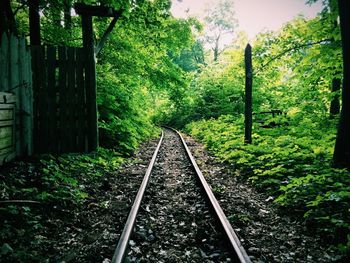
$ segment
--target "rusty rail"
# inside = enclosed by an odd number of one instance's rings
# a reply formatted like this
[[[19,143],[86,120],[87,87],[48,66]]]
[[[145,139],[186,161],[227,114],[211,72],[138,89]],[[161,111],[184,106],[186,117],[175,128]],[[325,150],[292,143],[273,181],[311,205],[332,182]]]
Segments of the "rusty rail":
[[[149,179],[158,153],[164,137],[164,133],[162,131],[161,137],[147,169],[143,180],[131,209],[125,225],[112,259],[111,263],[119,263],[123,262],[128,246],[129,241],[135,224],[137,214],[139,210]]]
[[[241,244],[237,236],[227,218],[210,188],[198,166],[187,145],[185,141],[181,135],[177,130],[171,129],[176,132],[181,139],[182,143],[191,162],[200,181],[206,195],[220,223],[223,228],[232,248],[233,248],[237,257],[236,260],[240,260],[237,262],[246,263],[251,263],[251,261],[245,250]]]
[[[251,261],[228,220],[205,179],[189,149],[180,133],[176,130],[166,127],[177,133],[181,140],[184,148],[196,173],[213,210],[220,223],[233,250],[236,257],[235,262],[246,263],[251,263]],[[129,242],[135,223],[137,214],[141,204],[155,161],[164,137],[163,131],[156,149],[154,153],[134,202],[125,225],[112,259],[111,263],[122,263],[125,257]]]

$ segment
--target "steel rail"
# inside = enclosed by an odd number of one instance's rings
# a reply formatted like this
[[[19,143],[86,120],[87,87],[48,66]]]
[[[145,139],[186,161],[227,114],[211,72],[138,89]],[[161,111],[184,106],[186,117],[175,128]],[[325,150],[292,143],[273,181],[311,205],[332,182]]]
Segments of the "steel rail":
[[[187,145],[181,134],[175,129],[170,129],[177,133],[181,140],[188,156],[192,164],[206,194],[214,211],[215,211],[216,215],[220,222],[225,232],[227,237],[237,256],[237,259],[242,263],[251,263],[251,261],[245,250],[241,244],[238,237],[234,231],[232,227],[227,218],[210,188],[198,166]]]
[[[162,130],[161,137],[147,169],[144,177],[138,192],[132,207],[129,214],[125,225],[122,233],[119,239],[118,244],[115,250],[111,263],[122,263],[126,255],[126,251],[128,247],[128,243],[133,230],[138,212],[148,183],[158,153],[163,140],[164,134]]]

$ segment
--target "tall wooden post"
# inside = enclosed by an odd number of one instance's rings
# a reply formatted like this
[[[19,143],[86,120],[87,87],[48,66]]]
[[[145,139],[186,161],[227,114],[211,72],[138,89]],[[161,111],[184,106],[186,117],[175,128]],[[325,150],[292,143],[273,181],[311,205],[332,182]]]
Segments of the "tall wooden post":
[[[115,25],[117,20],[121,15],[123,11],[122,9],[118,11],[108,7],[100,6],[92,6],[81,3],[75,3],[74,7],[77,14],[80,14],[82,18],[83,42],[83,46],[86,54],[87,62],[86,60],[85,77],[86,97],[88,109],[87,108],[88,147],[88,151],[94,151],[98,146],[98,126],[96,93],[96,60],[95,58],[96,54],[93,33],[93,27],[92,18],[93,16],[108,17],[112,17],[114,18],[111,24],[106,31],[97,47],[97,51],[101,50],[105,41]]]
[[[87,110],[88,145],[88,151],[94,151],[98,146],[98,123],[97,116],[96,85],[96,64],[94,48],[95,48],[93,35],[93,31],[92,16],[83,14],[82,17],[83,42],[83,46],[85,50],[87,59],[86,64],[86,84],[86,97],[88,109]]]
[[[244,141],[247,145],[252,143],[252,49],[249,43],[246,47],[245,50],[245,136]]]
[[[350,168],[350,102],[350,48],[349,50],[350,42],[350,23],[349,4],[349,0],[338,0],[338,6],[340,21],[340,25],[342,42],[343,64],[343,77],[342,100],[342,106],[336,141],[333,158],[333,164],[335,167],[346,168]]]
[[[34,46],[35,45],[40,45],[41,43],[40,30],[40,23],[39,4],[39,0],[32,0],[30,1],[29,2],[29,17],[30,37],[30,45]]]

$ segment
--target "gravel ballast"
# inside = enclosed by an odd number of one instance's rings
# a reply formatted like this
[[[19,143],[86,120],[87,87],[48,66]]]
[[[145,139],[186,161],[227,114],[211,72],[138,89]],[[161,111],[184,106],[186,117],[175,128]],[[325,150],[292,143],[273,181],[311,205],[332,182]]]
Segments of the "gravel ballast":
[[[302,263],[309,262],[343,262],[340,257],[335,248],[330,248],[328,244],[319,236],[311,233],[303,222],[297,221],[287,214],[281,214],[278,209],[277,205],[273,203],[274,199],[256,191],[253,186],[244,181],[240,176],[238,171],[232,170],[226,165],[220,162],[209,154],[202,145],[186,135],[186,142],[189,147],[206,179],[211,186],[215,195],[234,229],[239,236],[242,244],[251,258],[253,262],[298,262]]]
[[[165,130],[163,143],[151,175],[151,179],[142,204],[142,208],[137,218],[135,234],[130,241],[131,250],[127,259],[131,262],[232,262],[231,257],[224,238],[217,226],[216,221],[209,209],[203,196],[195,175],[179,138],[173,131]]]

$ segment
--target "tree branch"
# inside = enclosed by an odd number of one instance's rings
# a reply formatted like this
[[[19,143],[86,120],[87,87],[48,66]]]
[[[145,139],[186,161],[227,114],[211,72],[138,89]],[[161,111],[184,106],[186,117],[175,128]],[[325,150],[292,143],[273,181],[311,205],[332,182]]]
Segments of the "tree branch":
[[[259,72],[272,62],[277,59],[280,58],[288,53],[292,51],[295,51],[301,49],[305,47],[309,47],[315,45],[321,44],[325,44],[333,41],[331,40],[333,39],[324,39],[315,42],[307,43],[295,46],[282,51],[282,52],[273,57],[264,64],[259,68],[255,72],[255,74],[259,73]]]

